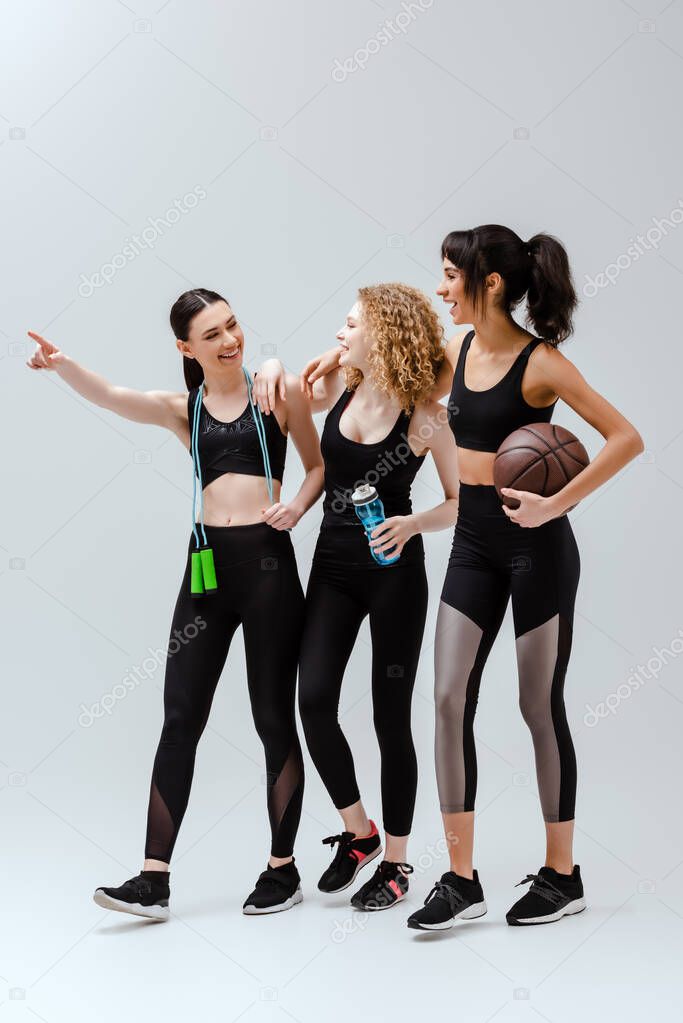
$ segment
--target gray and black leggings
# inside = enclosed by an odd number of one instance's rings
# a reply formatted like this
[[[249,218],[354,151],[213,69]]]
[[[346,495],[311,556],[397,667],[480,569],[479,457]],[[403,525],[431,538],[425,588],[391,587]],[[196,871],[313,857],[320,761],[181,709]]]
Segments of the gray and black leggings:
[[[474,810],[477,773],[473,726],[482,672],[511,596],[516,643],[521,712],[532,734],[541,807],[546,823],[574,819],[576,784],[576,759],[564,707],[563,687],[571,646],[574,605],[580,570],[578,548],[566,515],[534,528],[523,528],[507,519],[494,487],[461,484],[459,514],[437,619],[435,647],[436,755],[437,781],[442,812],[451,813]]]
[[[304,598],[289,532],[276,530],[265,523],[226,527],[204,526],[208,542],[213,549],[219,590],[199,598],[190,595],[190,554],[195,542],[190,538],[186,570],[174,611],[166,668],[164,695],[165,718],[152,773],[145,857],[169,862],[189,798],[197,745],[207,722],[215,690],[235,631],[242,625],[246,657],[247,681],[254,723],[265,750],[267,803],[272,835],[271,855],[290,857],[300,817],[304,783],[303,761],[295,723],[295,692],[297,665],[304,612]]]

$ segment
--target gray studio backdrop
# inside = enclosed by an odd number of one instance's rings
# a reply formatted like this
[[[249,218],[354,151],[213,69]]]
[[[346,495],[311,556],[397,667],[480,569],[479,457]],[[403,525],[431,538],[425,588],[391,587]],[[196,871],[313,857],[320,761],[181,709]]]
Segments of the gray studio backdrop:
[[[680,811],[683,635],[680,523],[683,507],[680,312],[683,260],[680,102],[683,79],[683,3],[650,0],[449,2],[277,0],[17,0],[3,3],[0,51],[0,168],[3,200],[0,341],[4,475],[0,571],[3,680],[0,731],[1,880],[0,1012],[47,1020],[184,1018],[342,1020],[354,1005],[363,1019],[461,1012],[468,1020],[545,1018],[560,1023],[593,1006],[635,1021],[646,1013],[673,1020],[683,931],[683,834]],[[230,298],[245,328],[248,367],[275,353],[292,372],[330,342],[361,284],[401,279],[434,294],[443,234],[484,222],[508,223],[524,237],[546,229],[567,243],[582,301],[567,355],[642,431],[647,452],[570,515],[583,555],[574,644],[566,691],[579,765],[576,847],[592,909],[549,930],[515,933],[503,923],[517,880],[542,863],[543,839],[530,738],[518,712],[512,626],[507,618],[484,678],[477,722],[480,773],[477,863],[487,888],[490,916],[442,941],[424,943],[403,925],[445,867],[433,770],[432,642],[436,608],[451,535],[426,536],[431,607],[413,707],[421,776],[410,861],[417,865],[409,904],[368,920],[351,913],[345,898],[323,904],[314,886],[326,856],[319,843],[339,822],[310,763],[297,860],[304,876],[305,903],[293,912],[256,922],[240,916],[241,901],[265,863],[267,840],[262,761],[248,709],[241,634],[234,641],[198,758],[195,785],[173,868],[175,917],[164,929],[106,915],[88,900],[96,884],[119,883],[139,869],[150,767],[161,724],[164,651],[190,529],[191,465],[177,439],[87,405],[55,376],[27,371],[27,328],[41,331],[77,360],[115,382],[139,388],[183,389],[180,363],[166,318],[173,299],[191,285],[219,289]],[[371,724],[369,635],[364,627],[345,678],[341,708],[368,810],[379,819],[378,757]],[[318,506],[293,531],[302,579],[307,579],[320,514]],[[437,473],[426,463],[413,492],[418,510],[439,501]],[[601,437],[561,404],[555,420],[577,432],[594,455]],[[292,448],[283,495],[293,496],[302,476]]]

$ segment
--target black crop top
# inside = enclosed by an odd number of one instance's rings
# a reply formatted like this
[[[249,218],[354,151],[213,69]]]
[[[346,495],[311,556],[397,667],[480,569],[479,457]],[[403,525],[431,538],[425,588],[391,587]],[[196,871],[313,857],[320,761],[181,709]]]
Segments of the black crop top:
[[[527,403],[522,394],[522,380],[530,354],[539,344],[544,343],[541,339],[532,339],[519,354],[505,376],[492,387],[482,391],[471,391],[465,384],[464,378],[466,358],[475,332],[471,330],[463,340],[454,374],[448,409],[449,425],[460,448],[491,452],[496,452],[503,440],[519,427],[527,424],[550,421],[556,402],[544,407],[533,407]]]
[[[410,494],[411,484],[425,457],[415,455],[408,442],[408,432],[411,416],[402,411],[390,433],[382,441],[367,444],[353,441],[343,435],[339,428],[340,417],[355,393],[346,389],[326,417],[321,438],[321,450],[324,462],[325,484],[322,528],[338,525],[360,526],[350,494],[362,483],[368,483],[375,487],[383,504],[386,517],[412,514]]]
[[[207,486],[222,475],[229,472],[256,476],[267,476],[256,426],[249,403],[238,418],[226,423],[212,417],[202,402],[198,430],[198,450],[203,487]],[[282,433],[275,415],[262,415],[272,476],[282,483],[286,455],[287,437]],[[188,394],[188,420],[191,432],[194,419],[194,410],[199,388],[194,388]]]

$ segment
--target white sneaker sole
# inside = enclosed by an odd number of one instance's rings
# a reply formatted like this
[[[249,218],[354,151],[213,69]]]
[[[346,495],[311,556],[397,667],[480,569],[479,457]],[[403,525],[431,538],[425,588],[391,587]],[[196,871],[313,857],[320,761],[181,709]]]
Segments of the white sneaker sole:
[[[348,883],[337,889],[333,890],[326,890],[322,891],[322,894],[335,894],[345,890],[353,884],[359,872],[369,863],[383,852],[383,847],[380,845],[375,851],[367,855],[363,861],[359,862],[353,875]]]
[[[97,889],[94,894],[93,899],[96,904],[102,908],[116,911],[149,919],[164,921],[168,919],[170,914],[169,905],[160,905],[144,906],[140,904],[129,903],[113,898],[105,893],[102,889]]]
[[[243,915],[262,915],[289,910],[303,901],[303,895],[300,887],[298,887],[294,894],[282,903],[269,907],[261,908],[249,905],[243,907]]]
[[[554,922],[560,919],[565,915],[572,915],[581,912],[587,908],[585,897],[574,900],[561,909],[554,913],[532,918],[512,918],[512,925],[530,925]]]
[[[453,917],[448,920],[441,923],[425,924],[417,922],[409,926],[418,929],[434,931],[437,930],[444,930],[452,928],[457,920],[465,920],[476,919],[483,916],[487,913],[487,906],[485,900],[479,903],[473,904],[458,913]]]

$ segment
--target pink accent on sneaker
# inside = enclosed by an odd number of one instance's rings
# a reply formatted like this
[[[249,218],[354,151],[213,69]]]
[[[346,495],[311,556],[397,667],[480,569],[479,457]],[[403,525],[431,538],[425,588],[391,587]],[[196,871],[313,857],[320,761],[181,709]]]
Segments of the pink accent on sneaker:
[[[387,883],[397,897],[398,898],[402,898],[404,893],[403,893],[395,880],[391,880]]]
[[[359,850],[353,849],[349,849],[349,855],[355,858],[357,862],[361,862],[367,855]]]

